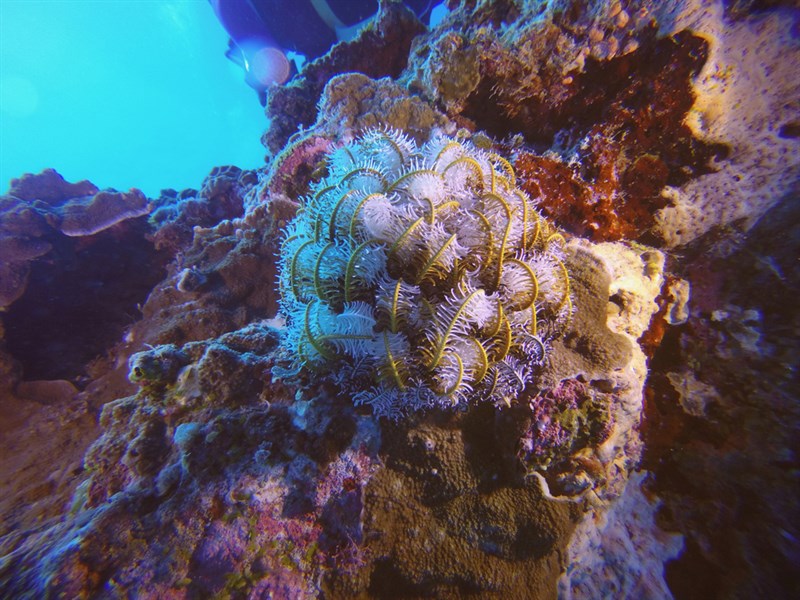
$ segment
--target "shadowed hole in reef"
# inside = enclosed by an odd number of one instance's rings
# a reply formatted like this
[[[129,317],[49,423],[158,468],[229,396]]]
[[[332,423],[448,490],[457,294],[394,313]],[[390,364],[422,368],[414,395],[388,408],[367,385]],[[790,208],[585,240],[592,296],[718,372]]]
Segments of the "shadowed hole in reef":
[[[489,403],[482,403],[471,412],[464,425],[463,432],[466,458],[479,484],[479,489],[485,493],[516,481],[516,470],[518,466],[515,456],[515,448],[503,446],[501,439],[516,440],[520,431],[507,431],[514,426],[503,415],[499,417],[501,425],[501,434],[498,439],[497,421],[498,417],[495,409]]]
[[[120,340],[126,328],[140,317],[139,308],[155,284],[163,279],[165,260],[144,237],[146,224],[143,220],[135,226],[115,227],[85,238],[58,240],[50,254],[32,267],[25,294],[11,306],[5,316],[7,350],[22,364],[24,380],[40,380],[67,379],[81,387],[87,363],[104,353]]]
[[[781,435],[791,435],[794,411],[783,409],[794,401],[796,384],[789,356],[798,356],[792,324],[796,322],[796,299],[800,291],[800,275],[793,267],[800,252],[800,208],[791,192],[775,204],[737,243],[737,250],[729,255],[716,255],[708,250],[725,238],[713,231],[683,249],[678,273],[692,284],[693,306],[689,322],[668,328],[649,365],[644,418],[641,428],[645,449],[643,467],[655,474],[648,491],[663,499],[658,515],[659,527],[685,535],[685,551],[665,566],[665,578],[676,600],[739,597],[798,597],[785,590],[798,590],[796,562],[782,533],[792,518],[781,499],[791,498],[797,483],[788,476],[789,464],[779,464],[775,448],[784,447]],[[706,403],[703,416],[689,415],[681,401],[681,394],[667,375],[681,372],[688,364],[699,381],[713,385],[720,399]],[[773,350],[736,356],[739,350],[725,354],[717,348],[730,344],[738,348],[732,324],[756,328]],[[719,306],[732,307],[745,306],[754,312],[753,321],[728,319],[726,324],[712,320],[711,311]],[[775,425],[779,421],[785,423],[785,432]]]
[[[442,587],[433,584],[429,585],[422,583],[418,584],[410,582],[390,561],[385,560],[376,562],[376,566],[371,575],[368,591],[370,597],[386,599],[431,598],[439,597],[442,593]],[[462,581],[455,581],[447,588],[450,593],[447,597],[477,597],[481,590]]]
[[[706,559],[694,540],[688,539],[683,553],[676,559],[667,563],[665,567],[665,576],[670,590],[678,600],[701,600],[718,598],[721,587],[721,579],[725,576],[718,567]]]
[[[382,561],[377,563],[370,580],[369,592],[372,597],[385,598],[397,598],[412,597],[425,594],[424,586],[416,586],[408,582],[399,571],[388,561]]]

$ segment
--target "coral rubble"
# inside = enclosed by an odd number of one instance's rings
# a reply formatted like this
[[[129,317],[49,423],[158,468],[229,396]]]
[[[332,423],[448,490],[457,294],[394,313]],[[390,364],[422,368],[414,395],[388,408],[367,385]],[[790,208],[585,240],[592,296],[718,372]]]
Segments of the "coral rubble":
[[[269,598],[499,597],[522,598],[792,598],[800,591],[796,437],[798,432],[798,196],[797,8],[785,2],[451,0],[445,21],[429,31],[400,2],[384,1],[377,19],[354,40],[337,45],[285,85],[269,90],[266,164],[257,171],[218,166],[196,189],[164,190],[157,199],[65,181],[53,170],[19,178],[0,200],[0,511],[0,594],[4,597]]]

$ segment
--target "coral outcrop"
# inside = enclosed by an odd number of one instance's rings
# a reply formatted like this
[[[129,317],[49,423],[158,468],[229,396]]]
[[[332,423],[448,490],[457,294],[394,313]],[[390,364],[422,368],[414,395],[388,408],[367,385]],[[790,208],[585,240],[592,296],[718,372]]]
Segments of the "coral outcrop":
[[[768,211],[744,237],[719,243],[714,235],[688,250],[679,272],[693,283],[691,311],[684,325],[666,330],[664,340],[652,359],[643,435],[645,446],[644,465],[655,473],[649,489],[663,499],[659,522],[665,529],[686,535],[685,552],[667,567],[667,579],[676,598],[695,593],[731,597],[762,595],[787,598],[787,590],[798,589],[793,565],[800,553],[794,541],[800,509],[789,490],[796,482],[793,441],[800,426],[796,378],[800,348],[797,335],[798,315],[794,301],[800,285],[794,266],[799,247],[800,215],[795,200],[784,200]]]
[[[152,202],[150,220],[156,229],[152,239],[158,249],[167,249],[174,255],[179,251],[183,251],[191,244],[194,227],[210,227],[224,220],[243,216],[246,193],[257,183],[257,174],[252,171],[244,171],[232,166],[214,168],[205,180],[199,192],[195,190],[184,190],[180,192],[173,190],[163,190],[161,196]]]
[[[13,356],[26,380],[67,379],[78,385],[85,385],[85,365],[115,343],[134,320],[137,307],[161,278],[168,256],[159,252],[146,240],[149,205],[144,195],[136,189],[126,192],[99,190],[90,182],[68,183],[54,170],[47,170],[38,175],[27,175],[13,181],[9,192],[0,199],[0,305],[4,312],[6,350]]]
[[[489,598],[786,598],[798,596],[800,506],[797,501],[798,366],[798,193],[797,8],[786,2],[451,0],[443,23],[429,31],[398,2],[382,2],[379,18],[358,37],[306,66],[296,79],[269,92],[266,165],[254,171],[219,166],[195,190],[165,190],[155,199],[66,182],[53,171],[18,179],[0,202],[0,335],[0,593],[3,597],[280,598],[484,597]]]

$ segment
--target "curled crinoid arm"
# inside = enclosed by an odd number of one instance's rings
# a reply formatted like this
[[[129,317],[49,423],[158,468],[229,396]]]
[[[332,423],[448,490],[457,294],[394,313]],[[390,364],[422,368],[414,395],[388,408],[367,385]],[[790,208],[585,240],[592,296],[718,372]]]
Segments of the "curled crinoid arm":
[[[506,248],[506,252],[508,256],[517,256],[526,252],[527,234],[529,227],[530,211],[526,198],[521,192],[515,193],[504,190],[502,190],[499,195],[504,198],[511,210],[512,219],[511,220]]]
[[[516,216],[513,237],[513,247],[519,252],[526,252],[538,243],[541,224],[539,215],[528,196],[521,190],[514,188],[515,189],[505,191],[504,193]]]
[[[298,238],[284,244],[280,281],[285,301],[298,302],[305,302],[315,297],[316,293],[314,286],[314,268],[319,248],[312,238]]]
[[[544,305],[550,306],[559,304],[564,296],[564,282],[558,262],[551,254],[532,253],[528,255],[526,263],[531,269],[537,278],[538,286],[538,291],[537,300]]]
[[[492,225],[486,216],[478,210],[461,210],[454,218],[453,229],[458,232],[460,243],[469,250],[466,261],[470,270],[474,272],[476,281],[491,266],[494,256],[495,238]]]
[[[409,412],[423,410],[431,408],[436,405],[437,397],[426,382],[418,378],[411,378],[406,389],[403,394],[403,402]]]
[[[448,186],[453,190],[453,194],[457,197],[491,189],[491,176],[484,171],[485,166],[474,156],[462,155],[445,164],[440,166],[440,172]]]
[[[373,334],[376,322],[372,305],[366,302],[353,302],[345,304],[343,311],[335,316],[335,322],[334,333],[342,335],[355,335],[371,338]]]
[[[389,183],[385,167],[381,163],[371,160],[367,160],[356,165],[342,176],[338,183],[339,186],[348,186],[352,189],[361,191],[368,194],[385,191]]]
[[[312,187],[311,193],[308,196],[301,198],[300,203],[301,207],[299,213],[302,218],[297,220],[306,223],[313,223],[315,228],[318,226],[321,228],[329,213],[331,205],[335,203],[337,197],[342,193],[337,185],[319,185]]]
[[[339,238],[343,238],[349,236],[349,227],[356,209],[361,205],[368,194],[361,190],[348,189],[332,195],[332,201],[327,209],[324,217],[319,217],[328,222],[326,230],[329,241],[333,241]]]
[[[476,337],[468,337],[455,345],[454,352],[461,358],[465,372],[464,380],[471,385],[475,385],[481,382],[485,377],[490,366],[488,355],[482,342]]]
[[[500,318],[499,326],[493,336],[486,338],[485,347],[491,364],[504,359],[512,349],[514,333],[509,318],[504,312]]]
[[[524,331],[519,334],[517,342],[521,352],[531,364],[540,365],[544,363],[549,353],[550,348],[547,342],[540,336],[527,333]]]
[[[432,224],[437,217],[437,209],[450,200],[449,190],[441,174],[426,168],[417,168],[407,172],[398,179],[394,187],[390,186],[390,190],[398,188],[406,201],[426,213],[427,220]]]
[[[487,270],[492,272],[491,278],[487,284],[493,291],[498,288],[502,276],[506,255],[511,253],[513,246],[509,244],[514,225],[512,208],[502,196],[492,193],[486,193],[481,196],[483,212],[487,220],[493,227],[493,239],[497,241],[492,250],[493,261]]]
[[[495,296],[495,314],[487,320],[479,330],[479,334],[485,339],[489,340],[498,334],[501,330],[506,319],[505,311],[499,297]]]
[[[482,399],[486,400],[494,404],[498,408],[506,408],[511,406],[521,392],[523,387],[519,385],[519,379],[510,372],[505,362],[502,361],[493,365],[487,375],[485,382],[480,391]]]
[[[426,247],[425,233],[430,230],[430,226],[427,226],[424,216],[420,216],[406,225],[402,232],[388,247],[387,254],[387,264],[390,270],[394,268],[395,271],[405,271],[405,267],[413,262],[418,253]],[[411,274],[409,273],[404,276],[411,278]]]
[[[562,295],[557,307],[558,318],[567,321],[571,318],[573,308],[571,294],[571,287],[569,274],[563,262],[557,258],[554,260],[557,262],[561,276],[561,283]]]
[[[358,238],[375,239],[381,241],[393,241],[394,233],[402,224],[402,215],[395,207],[388,196],[382,193],[366,194],[353,208],[347,229],[347,233],[350,238]]]
[[[372,298],[374,288],[385,272],[386,264],[386,255],[384,246],[373,239],[354,247],[348,259],[343,282],[344,294],[343,292],[344,302],[351,302],[356,300]]]
[[[315,296],[333,305],[338,305],[344,302],[343,284],[347,269],[348,262],[352,253],[352,245],[348,240],[336,242],[329,242],[319,247],[313,269],[313,285]]]
[[[508,189],[513,189],[516,185],[516,177],[512,165],[504,158],[495,153],[489,153],[489,159],[496,168],[502,172],[504,181],[504,186]]]
[[[461,143],[446,136],[438,136],[433,138],[421,149],[421,153],[427,163],[433,168],[440,171],[448,164],[454,160],[468,154],[468,149]]]
[[[455,352],[447,352],[433,372],[431,388],[437,396],[437,403],[445,407],[452,407],[457,405],[470,395],[472,388],[469,377],[462,358]]]
[[[505,267],[501,275],[498,293],[504,304],[510,311],[519,311],[527,309],[538,299],[539,287],[538,280],[532,268],[525,262],[519,258],[513,258],[505,260]]]
[[[344,175],[350,171],[367,158],[361,152],[361,148],[356,145],[345,145],[334,150],[328,155],[327,162],[328,177],[322,183],[329,185],[335,182],[338,183]]]
[[[359,146],[364,155],[375,160],[380,160],[385,166],[388,175],[395,177],[400,173],[406,164],[413,160],[417,155],[418,149],[413,139],[396,129],[388,127],[371,129],[363,133],[359,140]]]
[[[330,361],[338,360],[338,355],[335,349],[325,341],[324,337],[335,329],[335,313],[323,302],[315,300],[303,305],[298,305],[293,313],[289,314],[289,319],[300,326],[300,331],[296,334],[294,348],[297,353],[302,355],[304,360],[308,366],[321,366]]]
[[[375,321],[372,306],[363,302],[355,302],[345,305],[343,311],[337,314],[323,304],[311,303],[306,311],[306,335],[311,346],[326,360],[337,360],[345,356],[357,357],[372,353]]]
[[[446,351],[451,351],[455,347],[475,330],[479,329],[496,316],[496,306],[494,301],[488,297],[483,290],[464,285],[453,291],[437,309],[432,328],[425,332],[428,342],[428,346],[421,349],[429,369],[436,369],[440,364]]]
[[[406,389],[414,365],[411,356],[409,341],[403,333],[393,333],[385,329],[376,339],[373,347],[378,367],[378,371],[381,381],[394,386],[402,391]]]
[[[331,375],[333,382],[342,387],[347,387],[355,381],[367,381],[375,371],[375,361],[374,356],[370,353],[365,353],[350,360],[342,361],[332,373]]]
[[[425,281],[435,282],[444,280],[455,267],[457,262],[466,256],[468,249],[460,244],[456,233],[446,230],[440,222],[432,227],[428,226],[422,235],[426,243],[423,249],[414,256],[412,263],[408,265],[409,269],[415,273],[414,284],[418,285]]]
[[[408,327],[410,319],[418,309],[421,291],[419,287],[408,283],[402,280],[393,280],[387,277],[379,281],[376,299],[376,312],[381,325],[391,332],[396,333]]]
[[[563,261],[552,253],[542,254],[536,253],[531,256],[529,263],[538,277],[540,289],[539,296],[543,314],[551,319],[564,323],[568,322],[573,310],[571,284],[568,271]]]
[[[388,385],[382,384],[353,394],[353,401],[356,406],[367,405],[371,407],[374,414],[381,417],[385,417],[395,421],[399,420],[404,415],[403,404],[401,401],[402,393],[398,388]]]
[[[499,407],[509,407],[512,403],[524,390],[527,385],[532,379],[532,371],[528,365],[513,357],[507,357],[491,367],[490,372],[487,377],[489,384],[486,394],[487,399]]]
[[[387,193],[396,192],[403,194],[408,201],[417,202],[422,199],[433,197],[437,199],[437,203],[443,200],[446,193],[443,176],[438,172],[427,166],[420,160],[414,160],[401,170],[399,174],[393,181],[389,181],[386,189]]]

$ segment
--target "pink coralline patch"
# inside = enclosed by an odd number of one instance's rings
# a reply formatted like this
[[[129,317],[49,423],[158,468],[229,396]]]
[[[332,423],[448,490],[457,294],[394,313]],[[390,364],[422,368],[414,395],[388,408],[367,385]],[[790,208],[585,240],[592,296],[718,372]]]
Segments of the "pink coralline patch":
[[[569,457],[575,452],[586,446],[595,446],[607,439],[611,429],[610,418],[602,403],[595,398],[596,393],[586,384],[576,379],[570,379],[564,381],[556,388],[538,396],[531,403],[532,416],[530,426],[520,440],[519,456],[526,463],[533,465],[547,467]]]
[[[247,523],[244,519],[239,519],[232,523],[226,524],[221,521],[212,522],[206,529],[202,540],[192,556],[193,570],[193,579],[202,584],[209,585],[223,581],[226,575],[233,573],[240,567],[246,552],[246,548],[250,534],[248,530]]]
[[[531,402],[532,414],[531,426],[521,441],[522,452],[528,457],[543,457],[550,452],[564,444],[570,438],[570,433],[564,429],[557,417],[565,411],[578,409],[580,400],[586,391],[584,384],[574,380],[569,380],[564,382],[557,388]]]
[[[363,448],[356,450],[348,449],[329,464],[324,475],[320,478],[317,489],[316,500],[317,506],[324,506],[332,496],[353,490],[364,485],[371,475],[378,467],[374,459],[369,456]]]
[[[324,156],[331,149],[332,143],[329,139],[318,136],[309,136],[301,139],[290,145],[276,158],[271,176],[268,184],[263,191],[268,191],[272,196],[281,195],[292,197],[297,197],[297,192],[308,185],[315,167]]]
[[[188,573],[191,589],[198,594],[247,592],[248,597],[258,598],[273,597],[277,598],[312,597],[326,557],[320,550],[321,527],[312,515],[289,519],[281,514],[288,489],[270,477],[268,482],[253,480],[247,488],[256,491],[250,500],[223,507],[221,518],[209,524],[203,535],[203,539],[194,552]]]
[[[352,552],[359,553],[355,545],[360,543],[363,537],[361,518],[364,488],[372,475],[378,468],[377,462],[366,453],[363,447],[357,450],[348,449],[329,464],[327,470],[320,478],[317,486],[316,503],[320,512],[320,521],[324,529],[320,542],[321,549],[331,552],[347,552],[348,547]]]

